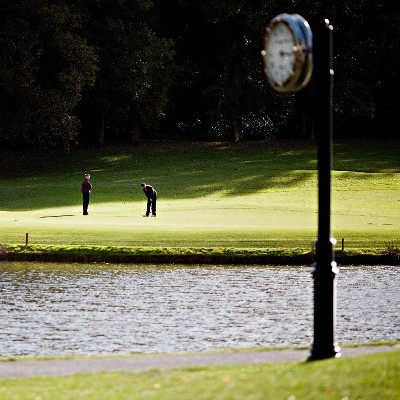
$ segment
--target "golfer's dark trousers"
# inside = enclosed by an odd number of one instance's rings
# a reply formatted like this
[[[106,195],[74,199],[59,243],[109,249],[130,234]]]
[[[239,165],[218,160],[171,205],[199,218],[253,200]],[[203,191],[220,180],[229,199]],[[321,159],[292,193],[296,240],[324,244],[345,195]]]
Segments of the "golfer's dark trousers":
[[[82,193],[83,195],[83,215],[88,215],[88,211],[89,201],[90,194],[88,193]]]
[[[150,210],[151,208],[152,215],[156,215],[156,204],[157,196],[152,196],[154,197],[148,198],[147,203],[147,207],[146,214],[147,216],[150,214]]]

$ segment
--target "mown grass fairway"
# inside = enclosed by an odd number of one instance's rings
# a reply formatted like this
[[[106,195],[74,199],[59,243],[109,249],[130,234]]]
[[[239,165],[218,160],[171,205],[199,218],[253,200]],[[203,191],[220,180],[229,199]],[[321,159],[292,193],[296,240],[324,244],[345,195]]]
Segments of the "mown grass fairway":
[[[162,248],[206,248],[279,249],[310,251],[317,236],[317,159],[315,142],[267,141],[240,143],[145,142],[136,147],[121,147],[98,150],[80,150],[68,155],[60,153],[3,154],[0,176],[0,244],[24,245],[27,232],[30,245],[87,246],[124,246]],[[332,234],[338,241],[344,238],[346,250],[357,249],[377,250],[398,248],[400,233],[400,170],[398,142],[385,143],[367,141],[335,143],[333,151],[332,194]],[[158,190],[158,218],[143,218],[146,200],[140,186],[141,180],[151,184]],[[91,172],[93,187],[89,216],[82,216],[80,185],[85,171]]]

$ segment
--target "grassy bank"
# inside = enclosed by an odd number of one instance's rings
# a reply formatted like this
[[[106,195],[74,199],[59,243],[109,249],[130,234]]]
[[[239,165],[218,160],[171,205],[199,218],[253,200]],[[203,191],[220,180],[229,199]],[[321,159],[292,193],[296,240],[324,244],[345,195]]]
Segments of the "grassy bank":
[[[0,261],[40,261],[116,263],[187,264],[257,264],[280,265],[304,265],[313,263],[315,259],[315,252],[296,249],[249,249],[227,248],[153,247],[83,246],[31,245],[7,245],[2,247],[0,254]],[[335,261],[341,265],[400,265],[399,251],[384,250],[380,251],[366,249],[362,250],[339,251],[335,252]]]
[[[191,262],[310,263],[314,256],[318,214],[317,183],[317,161],[315,142],[266,141],[254,143],[190,143],[158,142],[144,143],[136,147],[122,147],[64,153],[2,154],[0,178],[0,256],[4,259],[27,259],[137,262]],[[398,263],[400,228],[400,167],[398,157],[400,147],[398,142],[339,142],[334,144],[332,180],[332,233],[338,242],[335,248],[335,257],[339,263]],[[142,180],[155,186],[159,194],[157,218],[143,218],[146,200],[139,186]],[[80,183],[85,171],[91,172],[93,187],[89,216],[82,217]]]
[[[43,399],[61,400],[72,399],[140,399],[168,400],[185,399],[209,400],[213,399],[230,400],[250,399],[254,400],[293,399],[299,400],[342,399],[357,399],[372,400],[379,399],[396,400],[400,392],[400,383],[398,376],[400,369],[399,350],[381,353],[340,359],[329,359],[316,362],[302,363],[286,362],[272,364],[268,363],[245,365],[179,368],[175,369],[154,369],[136,373],[123,371],[96,373],[84,373],[63,377],[52,376],[29,378],[0,379],[0,397],[8,400]]]

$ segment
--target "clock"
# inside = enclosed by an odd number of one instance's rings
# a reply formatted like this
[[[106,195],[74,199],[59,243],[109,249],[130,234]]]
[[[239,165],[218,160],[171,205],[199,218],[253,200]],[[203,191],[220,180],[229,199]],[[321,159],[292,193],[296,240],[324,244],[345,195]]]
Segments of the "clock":
[[[297,91],[305,87],[311,78],[313,65],[312,60],[312,32],[308,23],[304,18],[297,14],[285,14],[280,14],[273,18],[267,28],[267,32],[264,37],[264,47],[261,53],[264,63],[264,71],[272,87],[278,91],[283,92]]]

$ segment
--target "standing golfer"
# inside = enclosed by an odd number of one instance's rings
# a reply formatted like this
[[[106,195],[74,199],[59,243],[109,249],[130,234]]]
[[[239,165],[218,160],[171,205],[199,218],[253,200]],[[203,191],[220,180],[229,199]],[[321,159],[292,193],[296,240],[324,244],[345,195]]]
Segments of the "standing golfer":
[[[90,200],[90,194],[92,189],[92,185],[90,182],[90,174],[86,173],[83,180],[81,185],[81,189],[83,197],[83,215],[89,215],[88,212],[88,208]]]
[[[150,209],[151,207],[152,217],[156,217],[156,209],[157,193],[155,189],[151,186],[143,182],[142,181],[141,186],[147,198],[147,206],[146,213],[143,217],[148,217],[150,213]]]

